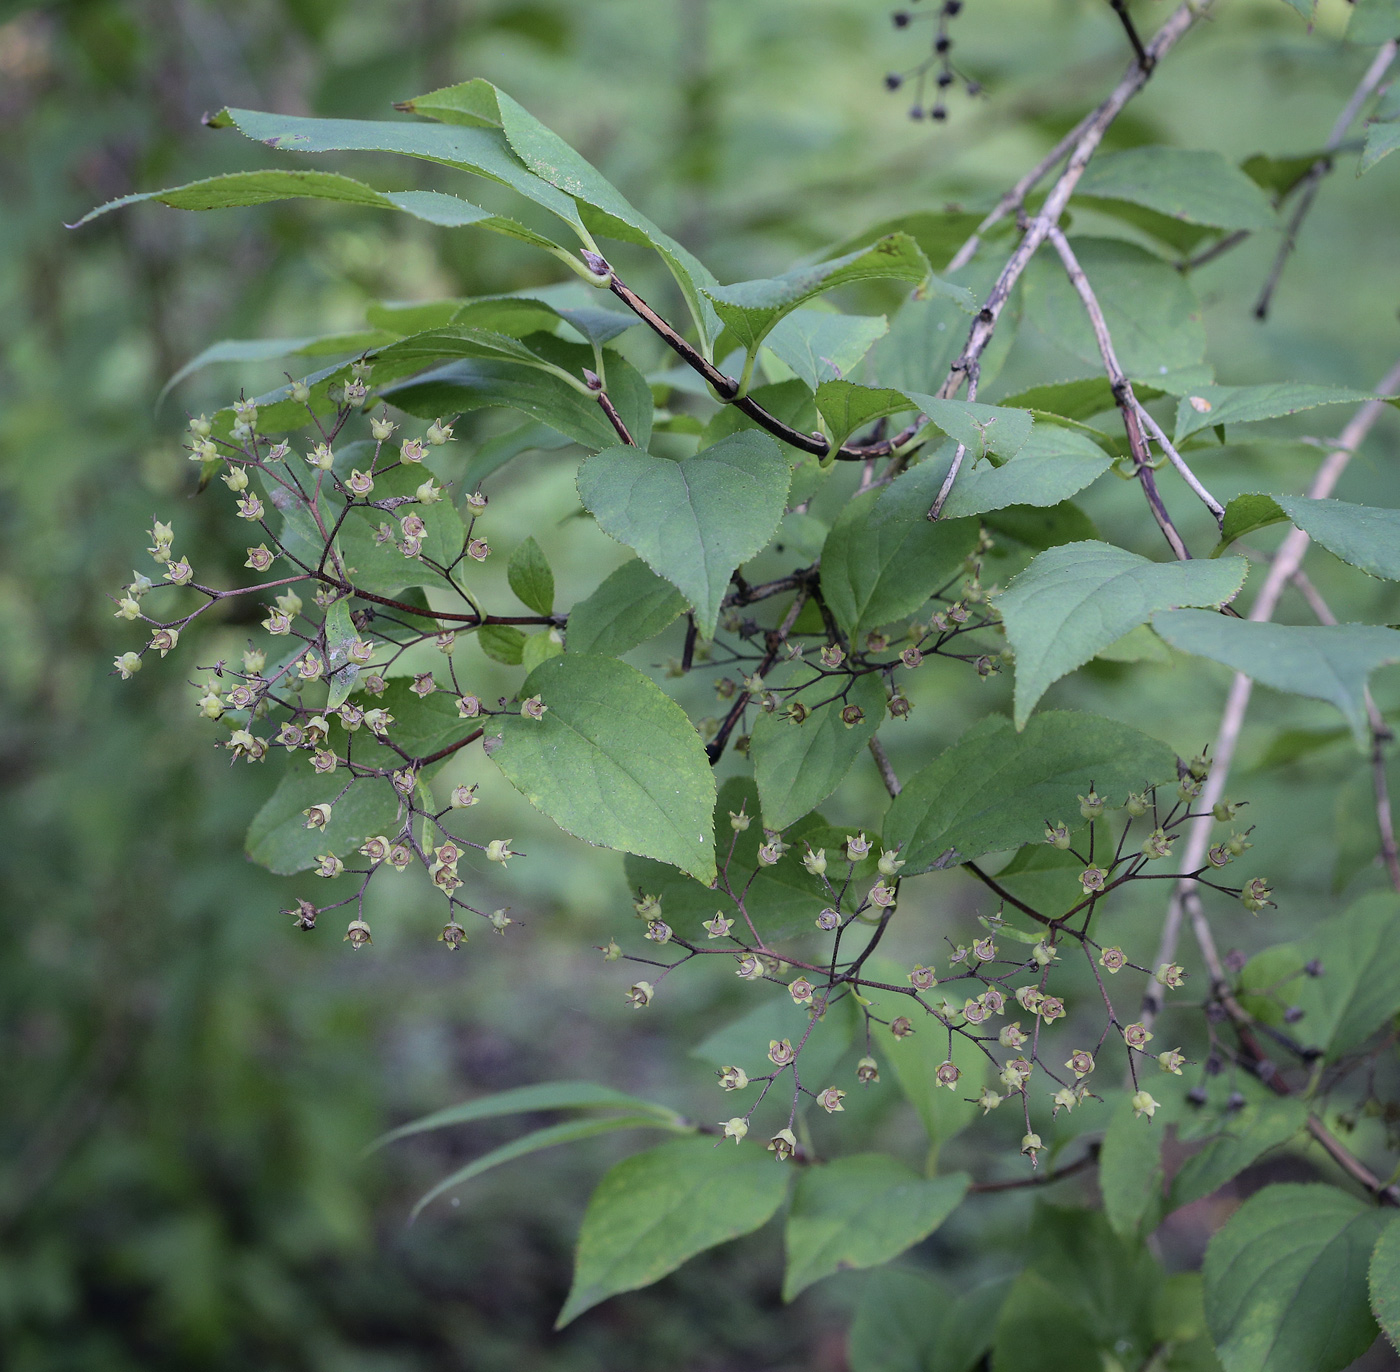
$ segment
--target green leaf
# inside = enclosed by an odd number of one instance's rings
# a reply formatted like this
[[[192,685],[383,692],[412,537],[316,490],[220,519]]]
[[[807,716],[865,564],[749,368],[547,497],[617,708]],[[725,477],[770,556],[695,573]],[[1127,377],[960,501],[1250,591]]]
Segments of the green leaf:
[[[965,462],[943,510],[944,519],[971,516],[1015,506],[1053,507],[1089,485],[1111,467],[1112,460],[1099,445],[1081,433],[1052,424],[1037,425],[1013,459],[994,466],[991,461]],[[927,460],[939,468],[939,486],[951,464],[951,451]]]
[[[1156,1306],[1163,1278],[1157,1263],[1141,1245],[1117,1238],[1101,1212],[1040,1204],[1036,1206],[1029,1236],[1030,1264],[1013,1285],[1000,1314],[993,1351],[993,1366],[1000,1372],[1083,1372],[1087,1369],[1145,1368],[1159,1341]]]
[[[1400,895],[1386,890],[1363,895],[1338,916],[1318,924],[1298,948],[1303,962],[1316,958],[1323,963],[1323,975],[1293,983],[1286,994],[1304,1013],[1299,1026],[1307,1043],[1320,1049],[1331,1062],[1361,1047],[1383,1024],[1400,1012]]]
[[[607,534],[634,549],[655,572],[673,583],[693,607],[701,634],[713,638],[723,598],[736,568],[764,548],[781,520],[791,474],[776,439],[753,430],[740,432],[680,462],[654,457],[640,449],[614,446],[588,459],[577,473],[580,498]]]
[[[410,1218],[415,1219],[434,1199],[496,1167],[548,1148],[626,1129],[644,1128],[691,1132],[692,1128],[664,1123],[652,1114],[578,1118],[542,1128],[504,1144],[452,1172],[437,1183],[414,1204]]]
[[[952,1034],[938,1021],[901,996],[867,987],[863,992],[879,1010],[882,1020],[906,1013],[914,1022],[913,1033],[897,1040],[883,1023],[870,1024],[881,1064],[893,1068],[900,1090],[918,1115],[928,1137],[930,1168],[943,1144],[970,1126],[979,1117],[975,1098],[987,1078],[990,1062],[978,1044],[963,1034]],[[872,978],[894,985],[905,983],[907,969],[882,958],[869,967]],[[953,1090],[939,1084],[936,1074],[939,1066],[951,1060],[963,1075]]]
[[[965,1293],[954,1293],[931,1274],[893,1266],[871,1274],[864,1286],[849,1337],[850,1372],[970,1372],[991,1346],[998,1311],[1010,1284],[1003,1280],[989,1281]]]
[[[1174,268],[1143,249],[1119,240],[1076,238],[1074,249],[1100,304],[1121,365],[1130,378],[1148,380],[1204,362],[1205,335],[1200,309],[1190,285]],[[1101,360],[1096,338],[1080,299],[1058,260],[1036,259],[1024,277],[1026,319],[1045,336],[1081,360],[1099,365]]]
[[[545,661],[565,652],[562,637],[557,630],[549,629],[526,635],[521,646],[521,664],[528,674]]]
[[[500,130],[482,127],[460,128],[439,127],[404,121],[372,121],[299,117],[229,108],[211,121],[214,127],[236,126],[245,136],[281,151],[304,153],[354,151],[396,153],[468,171],[507,186],[560,217],[577,232],[583,228],[574,200],[521,165]]]
[[[1400,0],[1356,0],[1346,31],[1346,38],[1348,42],[1364,45],[1380,45],[1396,37],[1400,30]],[[1289,0],[1297,6],[1305,0]]]
[[[1071,501],[1063,501],[1054,506],[1042,508],[1019,504],[987,512],[980,521],[993,532],[1012,539],[1033,550],[1042,550],[1072,542],[1096,539],[1098,531],[1086,513]]]
[[[466,359],[436,367],[412,379],[379,387],[379,396],[409,413],[423,418],[496,406],[512,407],[594,451],[613,445],[618,436],[594,399],[556,375],[512,361]],[[654,408],[650,388],[635,367],[612,351],[607,352],[608,394],[636,441],[642,445],[649,439]],[[579,378],[584,368],[597,368],[592,347],[568,343],[543,333],[530,338],[530,352]]]
[[[507,574],[511,590],[522,603],[540,615],[552,615],[555,588],[553,574],[546,556],[534,537],[530,536],[515,549],[510,559]]]
[[[879,1267],[930,1235],[961,1202],[970,1180],[964,1173],[924,1180],[888,1155],[869,1153],[840,1158],[822,1166],[801,1170],[784,1234],[787,1259],[783,1298],[790,1301],[808,1286],[840,1269]]]
[[[487,440],[479,446],[468,460],[458,489],[468,493],[477,490],[485,479],[522,453],[537,450],[552,451],[568,445],[572,440],[549,425],[536,421],[531,421]]]
[[[499,126],[512,151],[533,175],[578,202],[575,212],[592,232],[650,247],[662,257],[684,296],[701,333],[703,347],[708,348],[716,332],[714,311],[700,292],[716,280],[699,260],[643,215],[577,151],[497,87],[479,79],[439,90],[405,103],[403,108],[456,124]]]
[[[773,1070],[767,1055],[770,1042],[787,1038],[796,1046],[806,1034],[806,1040],[798,1059],[798,1069],[806,1081],[820,1083],[812,1088],[818,1090],[829,1084],[838,1063],[850,1047],[854,1029],[853,1017],[854,1003],[849,998],[831,1007],[814,1025],[805,1009],[794,1005],[788,992],[767,993],[762,1003],[737,1020],[711,1033],[691,1051],[693,1056],[718,1068],[735,1064],[756,1077]]]
[[[821,382],[842,377],[854,370],[870,349],[889,330],[885,316],[852,316],[815,309],[798,309],[779,321],[767,335],[765,345],[814,391]]]
[[[1096,660],[1114,662],[1133,663],[1146,661],[1161,664],[1170,664],[1171,652],[1147,625],[1139,625],[1096,654]]]
[[[1283,1184],[1268,1187],[1249,1198],[1212,1239],[1206,1253],[1203,1271],[1207,1322],[1226,1372],[1337,1372],[1365,1352],[1378,1333],[1368,1302],[1366,1271],[1370,1253],[1388,1216],[1334,1187],[1320,1184]]]
[[[410,507],[425,523],[420,559],[404,557],[395,540],[377,541],[376,532],[385,524],[398,536],[398,514],[360,506],[349,510],[337,539],[346,565],[353,570],[351,580],[358,589],[391,598],[406,587],[420,586],[448,589],[448,583],[428,563],[450,568],[461,556],[467,539],[461,517],[446,499],[431,505]],[[433,474],[422,467],[406,463],[376,477],[373,498],[384,499],[413,495],[420,484]]]
[[[1102,154],[1092,159],[1075,191],[1075,199],[1123,201],[1148,208],[1174,220],[1226,230],[1263,230],[1275,226],[1276,217],[1266,197],[1253,180],[1215,151],[1194,151],[1160,146],[1134,148]]]
[[[758,1229],[772,1217],[786,1197],[791,1172],[755,1145],[717,1147],[711,1138],[675,1140],[624,1160],[606,1174],[590,1199],[579,1238],[573,1287],[555,1325],[561,1327],[613,1294],[650,1285],[699,1252]]]
[[[1104,1137],[1099,1160],[1099,1180],[1105,1215],[1111,1228],[1121,1239],[1137,1240],[1145,1230],[1154,1227],[1161,1213],[1163,1177],[1161,1158],[1164,1124],[1153,1119],[1135,1117],[1130,1096],[1125,1094],[1115,1105]]]
[[[1043,411],[1072,421],[1083,421],[1117,408],[1111,385],[1106,376],[1099,375],[1081,379],[1046,384],[1030,388],[1006,399],[1004,403],[1008,406],[1024,408],[1031,411]],[[1135,388],[1134,392],[1144,403],[1162,393],[1151,394],[1151,388]]]
[[[1274,496],[1258,493],[1244,493],[1227,501],[1220,540],[1210,556],[1216,559],[1237,540],[1270,525],[1283,521],[1288,518]]]
[[[1043,840],[1046,823],[1074,817],[1091,780],[1099,793],[1113,800],[1175,776],[1175,754],[1165,745],[1121,723],[1086,714],[1049,712],[1035,716],[1021,733],[1004,716],[989,716],[967,731],[960,741],[908,780],[887,814],[883,832],[886,848],[898,846],[909,876]],[[939,862],[951,848],[953,856]]]
[[[1234,387],[1203,386],[1182,397],[1178,405],[1174,439],[1178,444],[1197,432],[1215,426],[1258,422],[1336,404],[1359,404],[1376,398],[1374,393],[1349,388],[1303,383],[1274,383],[1265,385]]]
[[[822,551],[821,582],[823,596],[841,628],[852,637],[918,612],[930,596],[957,578],[980,536],[975,519],[929,521],[927,515],[938,488],[938,473],[929,463],[921,463],[900,476],[887,487],[860,495],[846,504],[827,537]]]
[[[1303,497],[1281,496],[1276,499],[1283,512],[1315,541],[1344,561],[1372,576],[1389,580],[1400,580],[1400,510],[1359,505],[1331,499],[1316,500]]]
[[[1316,5],[1316,0],[1283,0],[1287,4],[1303,17],[1310,25],[1312,21]]]
[[[488,658],[506,665],[520,666],[522,662],[526,635],[518,627],[506,625],[484,625],[477,631],[477,641],[483,652]]]
[[[830,680],[823,676],[788,699],[807,705],[813,712],[801,725],[792,723],[785,713],[759,714],[752,731],[750,749],[765,827],[782,830],[822,803],[837,788],[884,720],[886,691],[877,674],[858,676],[846,697],[834,699]],[[863,722],[848,727],[839,715],[845,704],[855,704],[865,712]]]
[[[1275,204],[1302,182],[1319,160],[1329,161],[1335,154],[1321,148],[1307,153],[1274,157],[1262,154],[1252,155],[1240,164],[1241,170],[1270,195]]]
[[[969,457],[975,460],[993,454],[1005,459],[1016,457],[1031,436],[1033,422],[1029,412],[961,400],[948,400],[915,392],[906,392],[907,397],[929,420],[933,426],[967,448]]]
[[[292,755],[277,787],[251,822],[246,839],[247,854],[255,862],[281,876],[316,867],[319,854],[328,852],[343,857],[359,847],[367,838],[378,835],[394,836],[402,826],[400,799],[388,779],[368,779],[355,784],[333,807],[331,822],[324,831],[306,829],[304,811],[312,805],[333,801],[344,782],[312,772],[306,757]]]
[[[1287,626],[1234,619],[1198,610],[1177,610],[1157,613],[1152,620],[1154,630],[1175,648],[1219,662],[1273,689],[1330,702],[1344,714],[1359,748],[1365,746],[1368,726],[1364,706],[1364,692],[1369,674],[1378,667],[1400,661],[1400,631],[1369,625]]]
[[[1373,1313],[1393,1347],[1400,1349],[1400,1220],[1394,1219],[1386,1227],[1375,1245],[1369,1266],[1369,1286]]]
[[[816,388],[814,399],[834,448],[840,448],[858,431],[878,419],[908,411],[916,408],[903,391],[872,388],[841,379],[825,380]]]
[[[1365,146],[1358,168],[1358,175],[1362,175],[1373,167],[1382,159],[1400,147],[1400,121],[1377,122],[1367,125]]]
[[[775,278],[742,282],[728,287],[712,286],[704,289],[732,342],[752,356],[778,322],[807,301],[838,286],[871,279],[896,279],[919,283],[931,278],[934,288],[956,298],[968,297],[965,290],[934,279],[927,259],[910,236],[898,232],[844,256],[794,270]],[[716,350],[722,354],[726,348],[722,339]]]
[[[335,710],[347,699],[359,676],[359,666],[348,661],[348,648],[359,638],[351,618],[348,602],[342,598],[330,606],[326,613],[324,625],[329,687],[325,713]]]
[[[682,710],[641,672],[612,658],[570,652],[547,661],[533,671],[520,689],[521,697],[539,695],[548,709],[542,720],[513,715],[505,718],[502,742],[491,757],[513,785],[565,831],[588,842],[665,861],[707,883],[715,877],[712,812],[716,786],[700,737]]]
[[[1248,564],[1242,558],[1186,562],[1156,563],[1108,543],[1086,542],[1059,546],[1040,554],[997,598],[1008,640],[1015,653],[1015,722],[1021,728],[1045,690],[1159,611],[1186,605],[1219,605],[1233,598],[1244,582]]]
[[[591,653],[606,656],[620,656],[663,631],[686,609],[685,599],[671,583],[658,576],[637,557],[619,567],[588,597],[574,605],[569,615],[566,642],[569,651]]]
[[[1225,1116],[1225,1129],[1202,1149],[1184,1162],[1172,1182],[1167,1209],[1173,1210],[1212,1194],[1264,1155],[1295,1137],[1306,1125],[1308,1110],[1306,1103],[1294,1097],[1250,1103],[1235,1113]]]
[[[395,1128],[380,1136],[369,1148],[377,1149],[401,1138],[452,1126],[509,1115],[551,1110],[612,1110],[631,1115],[644,1115],[664,1123],[679,1124],[682,1118],[669,1108],[599,1084],[583,1081],[567,1081],[534,1084],[493,1093],[447,1107]]]

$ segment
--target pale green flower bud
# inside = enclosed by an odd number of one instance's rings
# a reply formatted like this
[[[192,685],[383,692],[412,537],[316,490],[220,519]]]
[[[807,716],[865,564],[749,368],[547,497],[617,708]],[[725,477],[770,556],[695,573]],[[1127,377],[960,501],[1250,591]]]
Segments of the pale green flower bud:
[[[733,1138],[736,1144],[740,1143],[750,1130],[746,1121],[741,1117],[734,1117],[722,1122],[724,1139]]]
[[[142,663],[140,655],[134,652],[127,652],[114,659],[114,667],[123,680],[128,680],[141,669]]]

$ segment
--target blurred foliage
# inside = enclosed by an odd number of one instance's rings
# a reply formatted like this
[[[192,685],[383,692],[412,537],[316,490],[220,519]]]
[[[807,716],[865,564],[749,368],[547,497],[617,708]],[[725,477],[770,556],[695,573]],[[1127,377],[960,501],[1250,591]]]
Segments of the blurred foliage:
[[[242,561],[226,527],[186,494],[180,411],[204,409],[277,374],[219,369],[184,384],[158,412],[155,395],[178,366],[215,337],[286,336],[360,323],[366,303],[538,285],[542,260],[507,243],[294,205],[202,216],[144,207],[71,236],[60,226],[107,197],[260,163],[244,141],[202,129],[199,115],[225,105],[377,118],[394,99],[480,73],[500,84],[582,149],[638,204],[730,279],[762,275],[902,209],[989,204],[1109,83],[1123,62],[1121,30],[1100,0],[974,0],[959,25],[960,61],[985,87],[942,127],[910,121],[881,78],[921,54],[869,0],[404,0],[75,0],[39,6],[0,4],[0,531],[0,773],[5,781],[0,940],[0,1357],[13,1369],[380,1369],[841,1367],[845,1317],[861,1282],[843,1277],[782,1308],[773,1229],[697,1261],[655,1288],[603,1305],[558,1337],[548,1331],[568,1284],[570,1245],[590,1183],[625,1146],[602,1140],[484,1180],[406,1229],[410,1201],[447,1168],[506,1136],[488,1124],[359,1160],[380,1128],[473,1091],[584,1075],[698,1111],[718,1109],[708,1067],[687,1052],[738,1003],[738,988],[696,977],[646,1018],[626,1015],[618,976],[589,950],[629,915],[620,859],[571,845],[497,781],[492,794],[534,860],[519,867],[512,937],[444,953],[409,893],[377,920],[374,952],[351,959],[328,929],[309,939],[276,914],[289,889],[242,859],[242,833],[268,782],[252,768],[227,774],[174,674],[150,671],[117,692],[105,671],[119,638],[107,595],[125,577],[154,507],[175,516],[225,574]],[[1266,326],[1248,311],[1275,246],[1255,241],[1198,274],[1219,379],[1372,383],[1396,355],[1393,169],[1388,163],[1358,184],[1345,165],[1325,186]],[[1231,0],[1114,127],[1111,147],[1155,141],[1285,157],[1319,145],[1368,55],[1340,44],[1343,0],[1323,0],[1314,34],[1280,0]],[[1238,920],[1219,937],[1248,949],[1305,928],[1377,879],[1350,795],[1362,767],[1322,706],[1259,693],[1236,791],[1252,800],[1258,870],[1271,873],[1282,909],[1268,934]],[[1182,663],[1098,664],[1051,689],[1046,705],[1080,706],[1136,722],[1189,756],[1212,736],[1227,673]],[[1329,412],[1277,426],[1277,442],[1219,452],[1208,472],[1217,494],[1302,483]],[[967,1261],[968,1216],[954,1216],[921,1254],[963,1286],[1013,1261],[1030,1202],[1014,1194],[979,1205],[979,1268]],[[927,718],[913,766],[1007,687],[930,666],[910,693]],[[496,526],[518,537],[547,503],[564,520],[575,509],[569,457],[535,454],[529,492],[511,475],[491,489]],[[1309,571],[1342,619],[1400,620],[1397,592],[1319,554]],[[1387,420],[1342,483],[1343,499],[1400,506],[1396,426]],[[982,900],[958,875],[911,898],[910,957]],[[849,1101],[850,1125],[919,1150],[917,1124],[886,1095]],[[1151,536],[1135,492],[1102,482],[1089,513]],[[989,398],[1016,392],[1044,350],[1024,327]],[[566,573],[598,581],[613,563],[602,537],[579,532]],[[1152,943],[1156,901],[1124,907],[1122,943]],[[227,620],[198,643],[201,664],[236,650],[241,629]],[[1200,1237],[1180,1225],[1162,1238],[1168,1265],[1192,1265]],[[880,793],[873,771],[846,783],[866,803]],[[1400,697],[1383,674],[1377,693],[1388,710]]]

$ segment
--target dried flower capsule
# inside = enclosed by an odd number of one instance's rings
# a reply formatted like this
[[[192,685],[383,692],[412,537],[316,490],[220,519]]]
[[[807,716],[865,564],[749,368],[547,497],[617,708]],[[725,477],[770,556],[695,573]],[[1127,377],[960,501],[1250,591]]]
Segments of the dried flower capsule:
[[[1163,1071],[1176,1075],[1181,1075],[1181,1070],[1186,1060],[1177,1048],[1158,1054],[1158,1063]]]
[[[763,965],[756,955],[742,955],[737,960],[736,974],[742,979],[750,981],[760,979],[764,973]]]
[[[1126,1026],[1123,1030],[1123,1037],[1126,1044],[1131,1048],[1141,1050],[1154,1036],[1142,1023],[1134,1023]]]
[[[1016,988],[1015,993],[1015,998],[1023,1010],[1035,1013],[1044,997],[1039,988],[1033,985],[1027,985]]]
[[[663,945],[669,942],[673,934],[671,927],[662,920],[655,920],[649,923],[644,936],[650,941]]]
[[[1065,1065],[1073,1071],[1077,1079],[1088,1075],[1094,1071],[1095,1065],[1093,1054],[1086,1050],[1074,1050]]]
[[[1269,898],[1273,892],[1265,878],[1254,878],[1245,884],[1240,897],[1241,901],[1245,908],[1253,913],[1275,904]]]
[[[450,951],[454,951],[467,941],[467,934],[465,929],[454,920],[450,920],[445,926],[439,937],[439,941],[443,942]]]
[[[877,1062],[873,1057],[865,1056],[858,1061],[856,1068],[856,1076],[858,1081],[864,1085],[879,1083],[879,1074]]]
[[[476,794],[476,783],[471,786],[461,785],[454,788],[451,793],[450,802],[451,808],[457,809],[470,807],[478,803],[478,798]]]
[[[816,1098],[819,1105],[829,1114],[843,1112],[844,1108],[841,1102],[847,1093],[834,1086],[829,1086],[818,1093]]]
[[[1045,841],[1061,851],[1067,850],[1071,844],[1071,835],[1066,826],[1059,822],[1047,826],[1045,830]]]
[[[488,842],[485,854],[488,860],[506,865],[510,858],[523,855],[510,849],[509,845],[511,840],[494,839]]]
[[[749,1083],[749,1079],[745,1071],[737,1066],[725,1066],[718,1069],[719,1086],[727,1092],[746,1088]]]
[[[1127,965],[1126,957],[1120,947],[1113,946],[1104,948],[1101,952],[1099,959],[1100,964],[1110,973],[1116,973]]]
[[[951,1090],[955,1089],[961,1074],[959,1069],[952,1061],[948,1060],[939,1065],[935,1073],[937,1084]]]
[[[825,932],[830,932],[836,929],[841,922],[839,912],[829,907],[821,911],[816,918],[815,922],[818,928]]]
[[[542,720],[548,709],[539,696],[535,695],[524,700],[521,704],[521,713],[523,717],[537,721]]]
[[[803,975],[789,985],[789,991],[794,1004],[801,1006],[808,1006],[812,1003],[815,990],[813,983]]]
[[[786,1128],[781,1130],[771,1138],[767,1146],[769,1151],[774,1152],[776,1159],[781,1162],[786,1161],[792,1157],[796,1151],[797,1141],[791,1130]]]
[[[859,862],[867,856],[871,849],[871,844],[863,832],[855,836],[847,835],[846,846],[846,852],[847,860],[851,862]]]
[[[1035,1011],[1043,1021],[1048,1023],[1064,1016],[1065,1008],[1062,999],[1054,996],[1043,996]]]
[[[1004,1012],[1005,1004],[1005,996],[998,987],[990,986],[978,997],[990,1015],[999,1015]]]
[[[327,802],[310,806],[302,811],[306,818],[305,829],[324,829],[330,821],[332,809],[332,802]]]
[[[889,1027],[891,1033],[897,1040],[912,1035],[915,1031],[909,1018],[905,1016],[898,1016],[891,1021]]]
[[[1099,818],[1104,814],[1105,804],[1103,798],[1098,795],[1091,784],[1090,790],[1087,796],[1082,795],[1078,797],[1081,816],[1088,820],[1094,820]]]
[[[702,926],[710,939],[726,937],[732,928],[734,923],[732,919],[725,918],[722,912],[717,911],[712,919],[703,922]]]
[[[833,643],[825,646],[821,649],[819,655],[822,666],[831,670],[839,668],[845,659],[844,649],[838,644]]]
[[[343,873],[344,865],[340,858],[331,854],[322,854],[315,856],[319,866],[315,869],[317,875],[326,878],[338,877]]]
[[[998,1041],[1002,1046],[1013,1049],[1020,1049],[1027,1041],[1027,1037],[1020,1027],[1019,1021],[1006,1024],[1001,1030],[998,1036]]]
[[[990,962],[996,959],[997,949],[993,938],[989,936],[974,941],[972,945],[972,953],[980,962]]]
[[[847,728],[851,728],[863,721],[865,717],[863,709],[857,704],[852,703],[843,707],[840,713],[840,717],[843,723]]]
[[[907,979],[916,990],[926,992],[937,986],[938,980],[933,969],[920,964],[915,966],[908,974]]]
[[[1083,890],[1086,895],[1103,891],[1107,880],[1107,871],[1095,864],[1091,864],[1080,875],[1080,883]]]
[[[1172,989],[1179,989],[1183,986],[1187,975],[1182,967],[1174,963],[1164,963],[1159,966],[1154,974],[1154,979],[1163,986]]]
[[[654,988],[648,981],[639,981],[628,988],[624,995],[624,1001],[630,1008],[639,1009],[644,1008],[650,1004],[654,996]]]
[[[881,909],[888,909],[894,906],[896,902],[896,894],[894,889],[881,880],[871,887],[868,893],[868,900],[875,907]]]
[[[353,949],[358,949],[372,942],[369,926],[362,920],[356,919],[349,924],[343,941],[350,941]]]

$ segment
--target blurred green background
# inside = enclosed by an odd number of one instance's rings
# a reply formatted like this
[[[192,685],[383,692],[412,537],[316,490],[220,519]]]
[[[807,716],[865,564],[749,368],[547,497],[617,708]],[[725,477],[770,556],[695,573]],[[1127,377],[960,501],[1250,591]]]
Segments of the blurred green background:
[[[620,860],[562,838],[477,758],[460,775],[481,780],[493,833],[515,837],[530,859],[470,878],[518,921],[504,940],[478,935],[455,957],[436,944],[436,908],[408,880],[373,911],[374,947],[354,955],[332,925],[302,936],[278,912],[302,886],[270,878],[242,858],[242,831],[271,783],[258,768],[230,768],[191,706],[194,669],[238,648],[249,629],[229,619],[123,686],[107,667],[130,643],[107,598],[139,566],[152,513],[173,521],[201,576],[232,583],[244,557],[232,524],[190,493],[182,419],[272,381],[277,368],[219,368],[184,383],[158,411],[156,393],[177,367],[215,338],[289,336],[358,325],[369,301],[502,292],[555,280],[547,260],[499,240],[304,204],[198,216],[145,206],[72,234],[61,226],[108,197],[269,161],[255,146],[199,123],[221,105],[383,118],[393,100],[479,74],[499,84],[584,150],[631,198],[729,280],[760,276],[900,210],[987,205],[1117,78],[1123,36],[1102,0],[970,0],[954,31],[958,64],[986,88],[941,126],[911,120],[882,77],[924,55],[929,29],[896,30],[875,0],[77,0],[0,11],[0,771],[4,781],[0,947],[0,1361],[19,1372],[253,1368],[372,1372],[515,1368],[839,1369],[857,1278],[837,1277],[784,1309],[774,1226],[551,1334],[569,1278],[571,1240],[592,1181],[636,1140],[602,1141],[491,1174],[407,1227],[408,1206],[437,1176],[516,1129],[485,1125],[360,1160],[382,1128],[478,1091],[582,1076],[656,1096],[707,1119],[724,1103],[689,1047],[745,1004],[732,978],[677,978],[643,1017],[622,1008],[625,967],[602,964],[591,946],[633,929]],[[1397,158],[1358,183],[1345,160],[1324,188],[1266,325],[1248,312],[1276,243],[1253,241],[1197,275],[1220,380],[1373,383],[1400,351],[1396,312]],[[1340,42],[1347,5],[1324,0],[1314,34],[1282,0],[1227,0],[1115,126],[1108,147],[1151,142],[1283,155],[1317,148],[1371,54]],[[1277,730],[1332,727],[1326,708],[1259,692],[1234,793],[1254,801],[1256,871],[1272,876],[1283,909],[1259,924],[1220,908],[1219,941],[1248,950],[1301,928],[1378,880],[1364,769],[1345,741],[1270,754]],[[524,458],[492,481],[489,536],[505,550],[533,529],[552,549],[566,607],[620,561],[620,551],[573,513],[573,452]],[[1098,665],[1057,686],[1045,701],[1129,718],[1189,755],[1212,737],[1227,676],[1201,663]],[[916,720],[886,729],[897,766],[913,770],[988,707],[1006,707],[1010,686],[935,663],[911,681]],[[1014,1265],[1028,1202],[1015,1195],[966,1207],[919,1255],[961,1283]],[[1217,494],[1302,486],[1337,410],[1279,426],[1277,442],[1218,452],[1202,468]],[[954,874],[927,877],[908,892],[900,955],[928,956],[984,902]],[[1400,620],[1398,592],[1316,553],[1312,575],[1343,619]],[[1341,486],[1343,498],[1400,506],[1399,426],[1388,416]],[[889,1091],[851,1103],[847,1132],[920,1156],[916,1124]],[[1135,488],[1106,479],[1084,502],[1102,529],[1160,556]],[[1058,377],[1027,327],[986,399]],[[451,173],[384,159],[342,162],[380,186],[458,188]],[[836,822],[878,826],[881,791],[862,767],[825,810]],[[1148,958],[1160,904],[1125,902],[1121,942]],[[628,274],[663,301],[664,281],[628,249]],[[996,1131],[955,1145],[977,1173]],[[490,414],[460,426],[463,452],[500,423]],[[646,338],[624,345],[648,369],[667,365]],[[1169,1262],[1193,1263],[1199,1236],[1181,1234]],[[515,678],[474,658],[488,689]],[[1167,10],[1155,0],[1135,6],[1148,28]],[[1383,673],[1377,691],[1388,709],[1400,694]],[[633,657],[658,666],[675,644]]]

